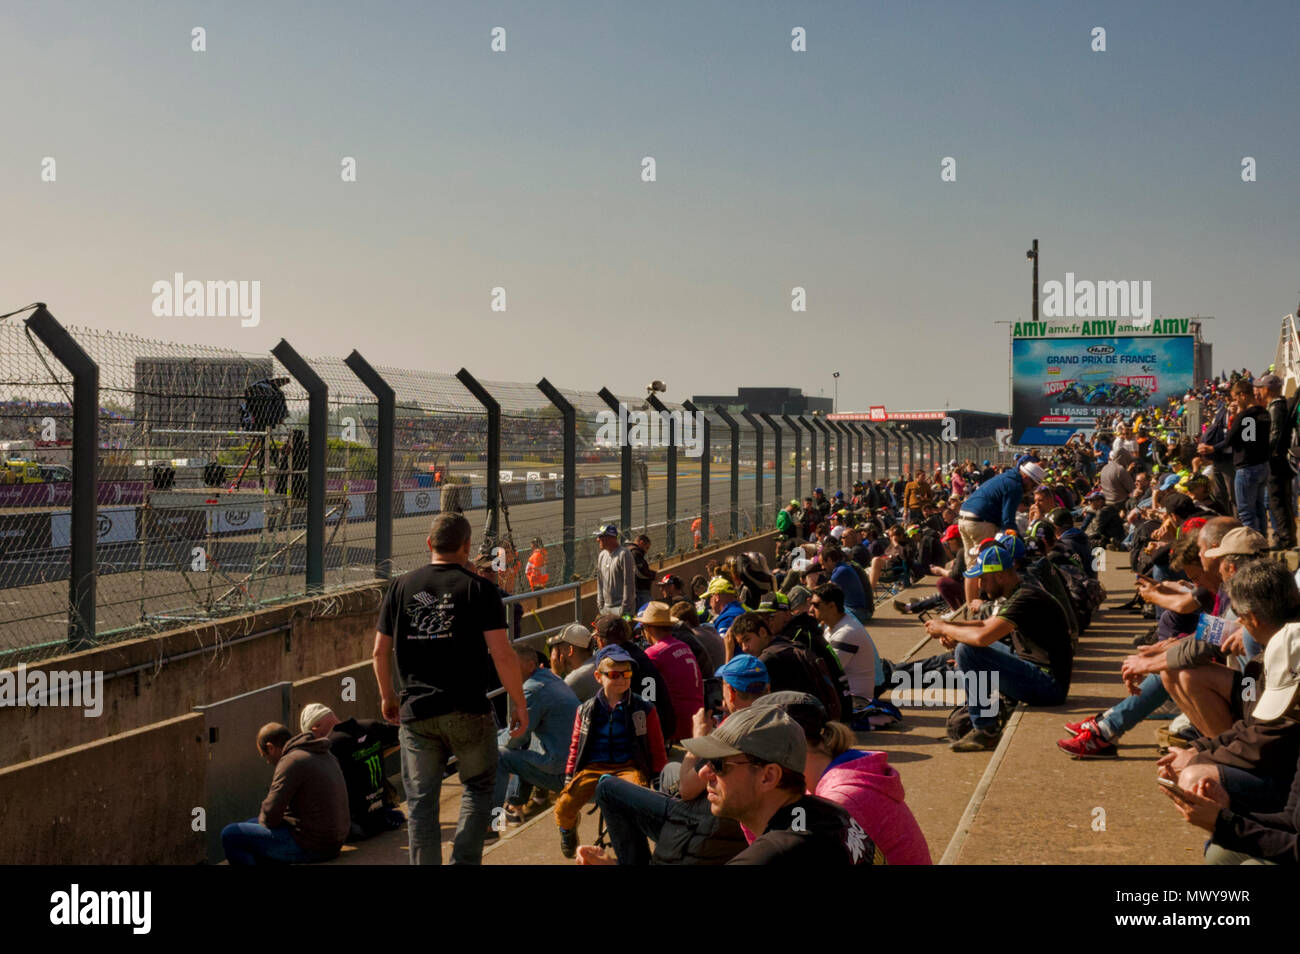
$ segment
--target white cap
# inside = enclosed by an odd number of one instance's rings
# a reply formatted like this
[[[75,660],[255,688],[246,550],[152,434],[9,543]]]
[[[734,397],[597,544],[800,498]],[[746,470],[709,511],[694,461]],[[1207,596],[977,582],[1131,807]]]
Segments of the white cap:
[[[1254,719],[1260,721],[1270,721],[1281,717],[1295,701],[1297,689],[1300,685],[1300,624],[1288,623],[1269,640],[1264,652],[1264,681],[1266,687],[1251,714]]]
[[[320,703],[312,703],[305,707],[300,717],[300,732],[309,732],[314,725],[327,715],[333,715],[332,709]]]
[[[1040,485],[1044,482],[1046,475],[1042,467],[1033,462],[1027,462],[1018,469],[1023,476],[1032,480],[1036,485]]]

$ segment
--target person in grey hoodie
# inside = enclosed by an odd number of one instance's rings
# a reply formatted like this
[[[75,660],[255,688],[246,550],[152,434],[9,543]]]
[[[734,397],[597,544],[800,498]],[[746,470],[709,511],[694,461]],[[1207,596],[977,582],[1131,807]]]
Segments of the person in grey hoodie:
[[[220,837],[229,864],[303,863],[328,860],[337,856],[351,828],[347,789],[341,768],[330,751],[331,741],[306,732],[293,736],[285,726],[270,722],[259,731],[257,745],[259,753],[275,770],[258,818],[225,826]]]
[[[600,548],[597,570],[597,614],[613,614],[619,616],[633,616],[637,610],[635,583],[636,569],[634,558],[628,548],[620,544],[616,525],[610,524],[601,528],[596,535]]]

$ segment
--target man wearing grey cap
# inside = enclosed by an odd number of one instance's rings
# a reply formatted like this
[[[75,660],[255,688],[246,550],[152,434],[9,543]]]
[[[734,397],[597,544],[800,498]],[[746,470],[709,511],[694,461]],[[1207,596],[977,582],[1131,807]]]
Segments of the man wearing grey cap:
[[[707,798],[714,816],[734,819],[759,835],[749,847],[734,857],[728,864],[813,866],[872,864],[876,848],[859,824],[841,807],[807,793],[804,772],[807,750],[804,731],[780,708],[758,704],[734,714],[710,734],[684,741],[685,748],[697,758],[697,772],[706,785]]]
[[[565,627],[560,633],[549,638],[546,643],[550,651],[551,670],[565,682],[581,703],[591,698],[600,690],[595,675],[595,664],[593,658],[595,647],[595,638],[590,629],[579,623],[572,623]]]
[[[1268,511],[1273,530],[1272,549],[1293,549],[1296,545],[1295,523],[1296,519],[1296,496],[1293,490],[1295,471],[1290,458],[1290,449],[1293,417],[1288,411],[1288,401],[1282,396],[1283,380],[1275,374],[1269,373],[1253,381],[1256,403],[1265,406],[1270,422],[1269,434],[1268,485]]]

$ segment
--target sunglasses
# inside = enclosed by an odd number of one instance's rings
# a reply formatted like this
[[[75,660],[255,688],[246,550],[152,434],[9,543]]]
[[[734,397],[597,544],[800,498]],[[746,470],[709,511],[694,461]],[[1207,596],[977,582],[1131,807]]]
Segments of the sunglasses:
[[[597,671],[601,674],[610,679],[623,679],[630,678],[632,674],[632,669],[604,669]]]
[[[729,767],[744,764],[756,765],[762,764],[751,759],[746,758],[735,761],[729,761],[725,759],[713,758],[708,759],[702,759],[697,762],[696,768],[697,772],[701,769],[707,766],[714,774],[720,777],[726,774]]]

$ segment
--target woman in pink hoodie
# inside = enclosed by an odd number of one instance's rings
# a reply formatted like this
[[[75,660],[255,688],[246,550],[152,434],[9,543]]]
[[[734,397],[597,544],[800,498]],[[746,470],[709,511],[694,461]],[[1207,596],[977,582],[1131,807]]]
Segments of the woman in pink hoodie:
[[[839,805],[849,812],[881,851],[888,865],[928,865],[932,862],[926,839],[906,804],[900,773],[889,764],[886,752],[854,749],[855,737],[848,725],[828,720],[825,709],[816,698],[802,693],[778,692],[760,698],[755,705],[779,705],[803,728],[808,745],[804,779],[811,793]]]

